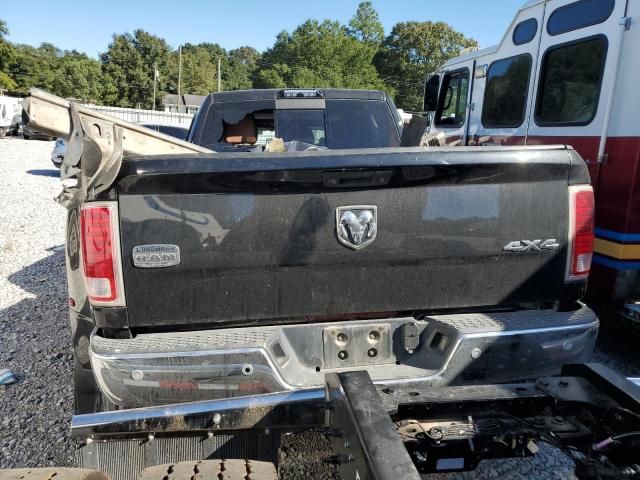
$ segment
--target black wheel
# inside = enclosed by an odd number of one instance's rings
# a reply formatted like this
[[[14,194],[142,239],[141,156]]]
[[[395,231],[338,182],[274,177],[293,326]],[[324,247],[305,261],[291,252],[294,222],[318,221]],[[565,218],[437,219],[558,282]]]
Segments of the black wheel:
[[[23,133],[23,139],[28,140],[31,138],[29,135]]]
[[[232,480],[277,480],[278,476],[275,467],[272,463],[249,460],[237,460],[216,460],[188,461],[162,465],[147,468],[138,476],[138,480],[202,480],[209,479]]]
[[[0,138],[2,138],[6,136],[7,131],[4,129],[6,128],[0,127]]]
[[[62,468],[48,467],[46,468],[27,468],[4,470],[0,470],[0,480],[49,480],[55,477],[56,480],[110,480],[110,477],[101,471],[76,468]]]

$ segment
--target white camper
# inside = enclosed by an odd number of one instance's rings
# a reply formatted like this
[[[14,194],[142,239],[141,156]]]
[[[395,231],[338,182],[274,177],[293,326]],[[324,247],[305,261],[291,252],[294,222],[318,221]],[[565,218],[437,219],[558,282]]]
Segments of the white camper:
[[[9,135],[14,135],[18,133],[21,120],[22,104],[22,99],[13,97],[0,96],[0,138]]]
[[[640,0],[531,0],[517,11],[512,22],[498,45],[462,55],[445,63],[440,70],[428,78],[425,87],[425,111],[432,111],[430,134],[446,145],[520,145],[565,144],[573,146],[587,162],[596,199],[596,222],[593,260],[587,298],[594,304],[612,304],[640,301],[640,123],[638,117],[640,90],[637,83],[640,72]]]

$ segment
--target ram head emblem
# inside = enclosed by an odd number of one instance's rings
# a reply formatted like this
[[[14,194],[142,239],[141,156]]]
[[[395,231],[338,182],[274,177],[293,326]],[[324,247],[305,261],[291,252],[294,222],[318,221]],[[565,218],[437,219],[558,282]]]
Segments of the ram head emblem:
[[[377,206],[363,206],[344,206],[336,208],[336,229],[339,242],[351,249],[358,250],[363,248],[373,242],[377,235]]]

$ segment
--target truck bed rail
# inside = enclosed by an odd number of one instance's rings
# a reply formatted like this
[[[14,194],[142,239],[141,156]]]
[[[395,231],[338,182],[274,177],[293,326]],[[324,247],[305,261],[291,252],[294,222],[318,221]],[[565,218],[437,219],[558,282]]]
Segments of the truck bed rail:
[[[117,118],[78,104],[36,88],[32,88],[24,102],[23,109],[26,115],[25,124],[39,131],[43,131],[57,137],[70,140],[74,129],[73,118],[71,112],[73,104],[77,110],[80,120],[97,126],[103,123],[108,123],[123,129],[122,149],[125,154],[153,155],[158,154],[211,152],[211,150],[152,130]]]
[[[83,201],[89,194],[94,196],[99,194],[111,186],[120,171],[123,155],[152,155],[200,153],[212,152],[205,148],[99,112],[65,99],[34,88],[23,102],[23,123],[31,128],[68,140],[67,150],[60,170],[62,179],[72,179],[72,182],[63,183],[63,191],[56,200],[66,206]]]

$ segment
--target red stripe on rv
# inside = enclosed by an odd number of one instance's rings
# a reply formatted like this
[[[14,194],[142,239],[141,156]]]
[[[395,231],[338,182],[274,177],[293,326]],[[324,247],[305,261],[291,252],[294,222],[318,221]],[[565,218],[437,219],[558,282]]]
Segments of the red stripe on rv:
[[[640,137],[612,137],[608,138],[605,150],[608,157],[605,165],[596,162],[600,137],[530,137],[526,140],[528,145],[561,143],[571,145],[588,163],[596,198],[596,225],[600,228],[612,230],[624,233],[640,233]]]

